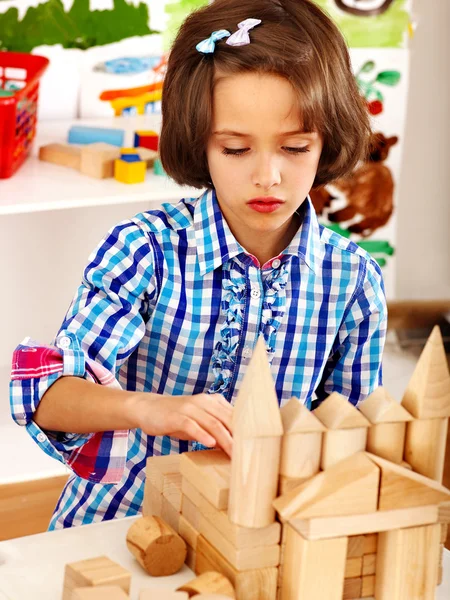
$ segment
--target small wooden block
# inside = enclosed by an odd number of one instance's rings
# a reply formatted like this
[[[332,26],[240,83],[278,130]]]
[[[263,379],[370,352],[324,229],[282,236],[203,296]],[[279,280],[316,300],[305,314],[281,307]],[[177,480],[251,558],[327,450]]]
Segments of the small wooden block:
[[[195,572],[196,565],[197,559],[197,555],[196,550],[195,550],[187,544],[187,552],[186,559],[185,563],[191,570]]]
[[[321,403],[319,407],[314,410],[312,414],[318,418],[328,430],[350,429],[357,428],[366,428],[370,426],[370,423],[359,410],[354,407],[348,400],[337,392],[333,392],[330,396]]]
[[[404,458],[412,467],[414,471],[442,483],[445,463],[445,456],[446,442],[449,418],[439,418],[437,419],[425,419],[415,420],[407,423],[407,427],[405,441]]]
[[[375,585],[376,579],[375,575],[372,575],[368,576],[364,576],[362,579],[362,586],[361,597],[364,598],[369,597],[373,597],[375,593]]]
[[[191,581],[178,588],[179,591],[186,591],[190,597],[204,593],[218,593],[226,596],[227,597],[235,598],[235,594],[234,589],[230,581],[221,573],[214,571],[208,571],[203,573]]]
[[[181,512],[181,482],[182,478],[181,473],[169,473],[164,476],[164,480],[163,495],[174,508],[177,512]]]
[[[347,558],[345,566],[345,579],[354,578],[360,578],[362,574],[363,570],[363,557]],[[358,596],[352,596],[353,599]]]
[[[367,442],[368,428],[362,427],[348,429],[330,430],[325,433],[323,441],[321,459],[321,469],[326,470],[345,459],[366,449]]]
[[[376,533],[372,533],[364,536],[364,550],[363,554],[373,554],[377,552],[378,540],[378,534]]]
[[[356,577],[354,578],[345,578],[344,583],[343,600],[353,600],[357,599],[361,597],[362,585],[362,577]]]
[[[437,584],[438,586],[442,584],[443,578],[443,559],[444,551],[445,547],[443,543],[439,545],[439,554],[438,573]]]
[[[117,586],[97,586],[95,587],[83,587],[77,588],[72,591],[72,600],[129,600],[128,594],[121,588]]]
[[[132,524],[128,531],[126,539],[127,547],[144,569],[148,573],[153,576],[166,576],[171,575],[179,571],[185,562],[186,554],[186,545],[183,539],[166,523],[158,517],[141,517]]]
[[[198,531],[189,523],[183,515],[180,515],[179,524],[179,534],[192,549],[196,551],[198,536],[200,535]]]
[[[182,454],[180,458],[180,470],[182,474],[191,484],[195,486],[202,495],[217,508],[221,510],[227,510],[230,485],[231,469],[231,462],[229,457],[221,450],[204,450],[206,451],[189,452]]]
[[[347,558],[361,557],[364,553],[364,551],[366,536],[349,536],[348,541]]]
[[[367,450],[372,453],[392,462],[399,464],[403,463],[404,444],[406,433],[406,422],[398,423],[383,423],[375,425],[368,429],[367,446]]]
[[[310,479],[310,477],[306,478],[291,478],[286,476],[280,475],[279,482],[279,488],[278,495],[280,496],[285,494],[298,487]]]
[[[120,157],[120,148],[103,142],[88,144],[81,148],[81,157],[80,170],[82,174],[92,177],[101,179],[114,177],[114,161]]]
[[[186,592],[168,590],[167,588],[153,588],[149,589],[140,591],[139,600],[188,600],[189,596]]]
[[[412,415],[392,397],[386,389],[382,387],[378,387],[374,392],[358,405],[360,412],[369,420],[372,425],[377,424],[381,424],[407,422],[413,419]]]
[[[143,516],[162,516],[162,512],[163,496],[161,492],[153,485],[147,477],[145,484],[144,491]]]
[[[168,500],[168,499],[163,496],[162,501],[162,505],[161,518],[167,523],[179,534],[179,526],[180,512],[178,512]]]
[[[165,490],[165,476],[169,474],[180,474],[180,454],[170,454],[168,455],[156,456],[148,457],[146,465],[146,477],[148,482],[149,482],[162,494]]]
[[[450,522],[450,502],[442,503],[439,507],[439,522],[445,524],[449,524]]]
[[[375,554],[367,554],[363,556],[362,573],[362,575],[365,576],[374,575],[376,572],[376,565],[377,555]]]
[[[197,507],[188,497],[183,495],[182,498],[182,509],[181,513],[184,518],[188,521],[193,528],[199,531],[200,521],[200,517],[201,513]]]
[[[441,528],[441,532],[440,543],[444,544],[447,538],[448,530],[448,524],[446,523],[442,523]]]
[[[81,162],[81,150],[79,147],[56,143],[52,143],[39,148],[39,160],[78,170],[80,170]]]
[[[136,149],[141,159],[142,160],[146,162],[147,168],[148,169],[153,167],[156,159],[158,156],[158,152],[153,150],[142,147],[137,147]]]
[[[78,587],[91,587],[108,585],[113,586],[118,586],[128,594],[130,589],[131,577],[131,573],[104,555],[99,557],[93,558],[72,563],[66,564],[65,569],[64,588],[71,590]],[[65,596],[70,596],[70,593]]]

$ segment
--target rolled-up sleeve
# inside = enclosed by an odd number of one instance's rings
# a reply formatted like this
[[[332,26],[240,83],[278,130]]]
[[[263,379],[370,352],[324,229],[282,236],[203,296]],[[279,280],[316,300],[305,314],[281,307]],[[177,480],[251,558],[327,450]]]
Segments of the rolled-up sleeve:
[[[13,356],[10,389],[11,416],[20,425],[25,426],[34,440],[49,455],[65,463],[78,475],[95,482],[111,483],[120,480],[126,459],[128,431],[116,431],[82,434],[41,430],[32,417],[46,391],[62,376],[79,376],[101,385],[120,387],[116,377],[117,371],[135,349],[144,335],[150,307],[157,293],[151,235],[143,230],[133,221],[127,221],[110,230],[91,256],[81,283],[69,308],[59,332],[51,345],[43,345],[27,337],[15,350]]]

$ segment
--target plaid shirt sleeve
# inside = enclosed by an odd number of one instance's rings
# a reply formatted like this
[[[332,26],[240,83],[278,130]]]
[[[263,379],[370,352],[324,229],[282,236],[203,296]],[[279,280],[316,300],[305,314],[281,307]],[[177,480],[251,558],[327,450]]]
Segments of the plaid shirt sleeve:
[[[349,400],[355,406],[369,395],[378,387],[382,385],[382,359],[387,327],[387,311],[385,293],[381,270],[374,260],[370,259],[367,263],[362,283],[358,287],[346,311],[323,375],[321,383],[316,391],[317,398],[311,407],[316,408],[320,403],[333,392],[339,392]]]
[[[130,220],[112,229],[91,256],[82,281],[70,306],[60,330],[52,345],[43,346],[28,338],[14,350],[10,387],[10,400],[13,419],[20,425],[25,426],[36,443],[49,455],[65,463],[78,475],[93,482],[114,483],[120,480],[125,466],[128,431],[108,431],[84,435],[60,432],[42,431],[32,419],[42,397],[52,384],[63,376],[78,376],[102,385],[121,387],[114,376],[139,343],[145,332],[144,315],[147,311],[151,297],[155,294],[153,252],[149,239],[140,228]]]

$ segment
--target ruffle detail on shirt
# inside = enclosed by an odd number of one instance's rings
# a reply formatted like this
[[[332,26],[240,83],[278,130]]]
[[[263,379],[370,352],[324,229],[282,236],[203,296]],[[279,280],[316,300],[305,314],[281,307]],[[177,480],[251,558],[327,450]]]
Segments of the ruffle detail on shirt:
[[[267,354],[270,364],[272,362],[275,351],[276,336],[284,316],[286,307],[286,293],[285,289],[289,278],[289,270],[288,266],[291,262],[287,261],[280,265],[279,269],[272,269],[264,279],[264,290],[265,290],[262,309],[261,327],[260,331],[263,333],[267,349]]]

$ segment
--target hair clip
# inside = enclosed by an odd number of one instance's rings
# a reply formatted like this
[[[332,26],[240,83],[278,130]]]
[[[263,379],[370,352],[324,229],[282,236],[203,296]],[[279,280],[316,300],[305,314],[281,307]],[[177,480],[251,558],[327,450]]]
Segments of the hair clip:
[[[238,30],[227,39],[226,44],[233,46],[240,46],[249,44],[251,41],[248,31],[263,22],[259,19],[248,18],[238,24]]]
[[[216,42],[222,39],[231,35],[228,30],[221,29],[212,33],[210,37],[200,42],[196,45],[196,49],[200,52],[206,54],[215,52],[215,46]]]

